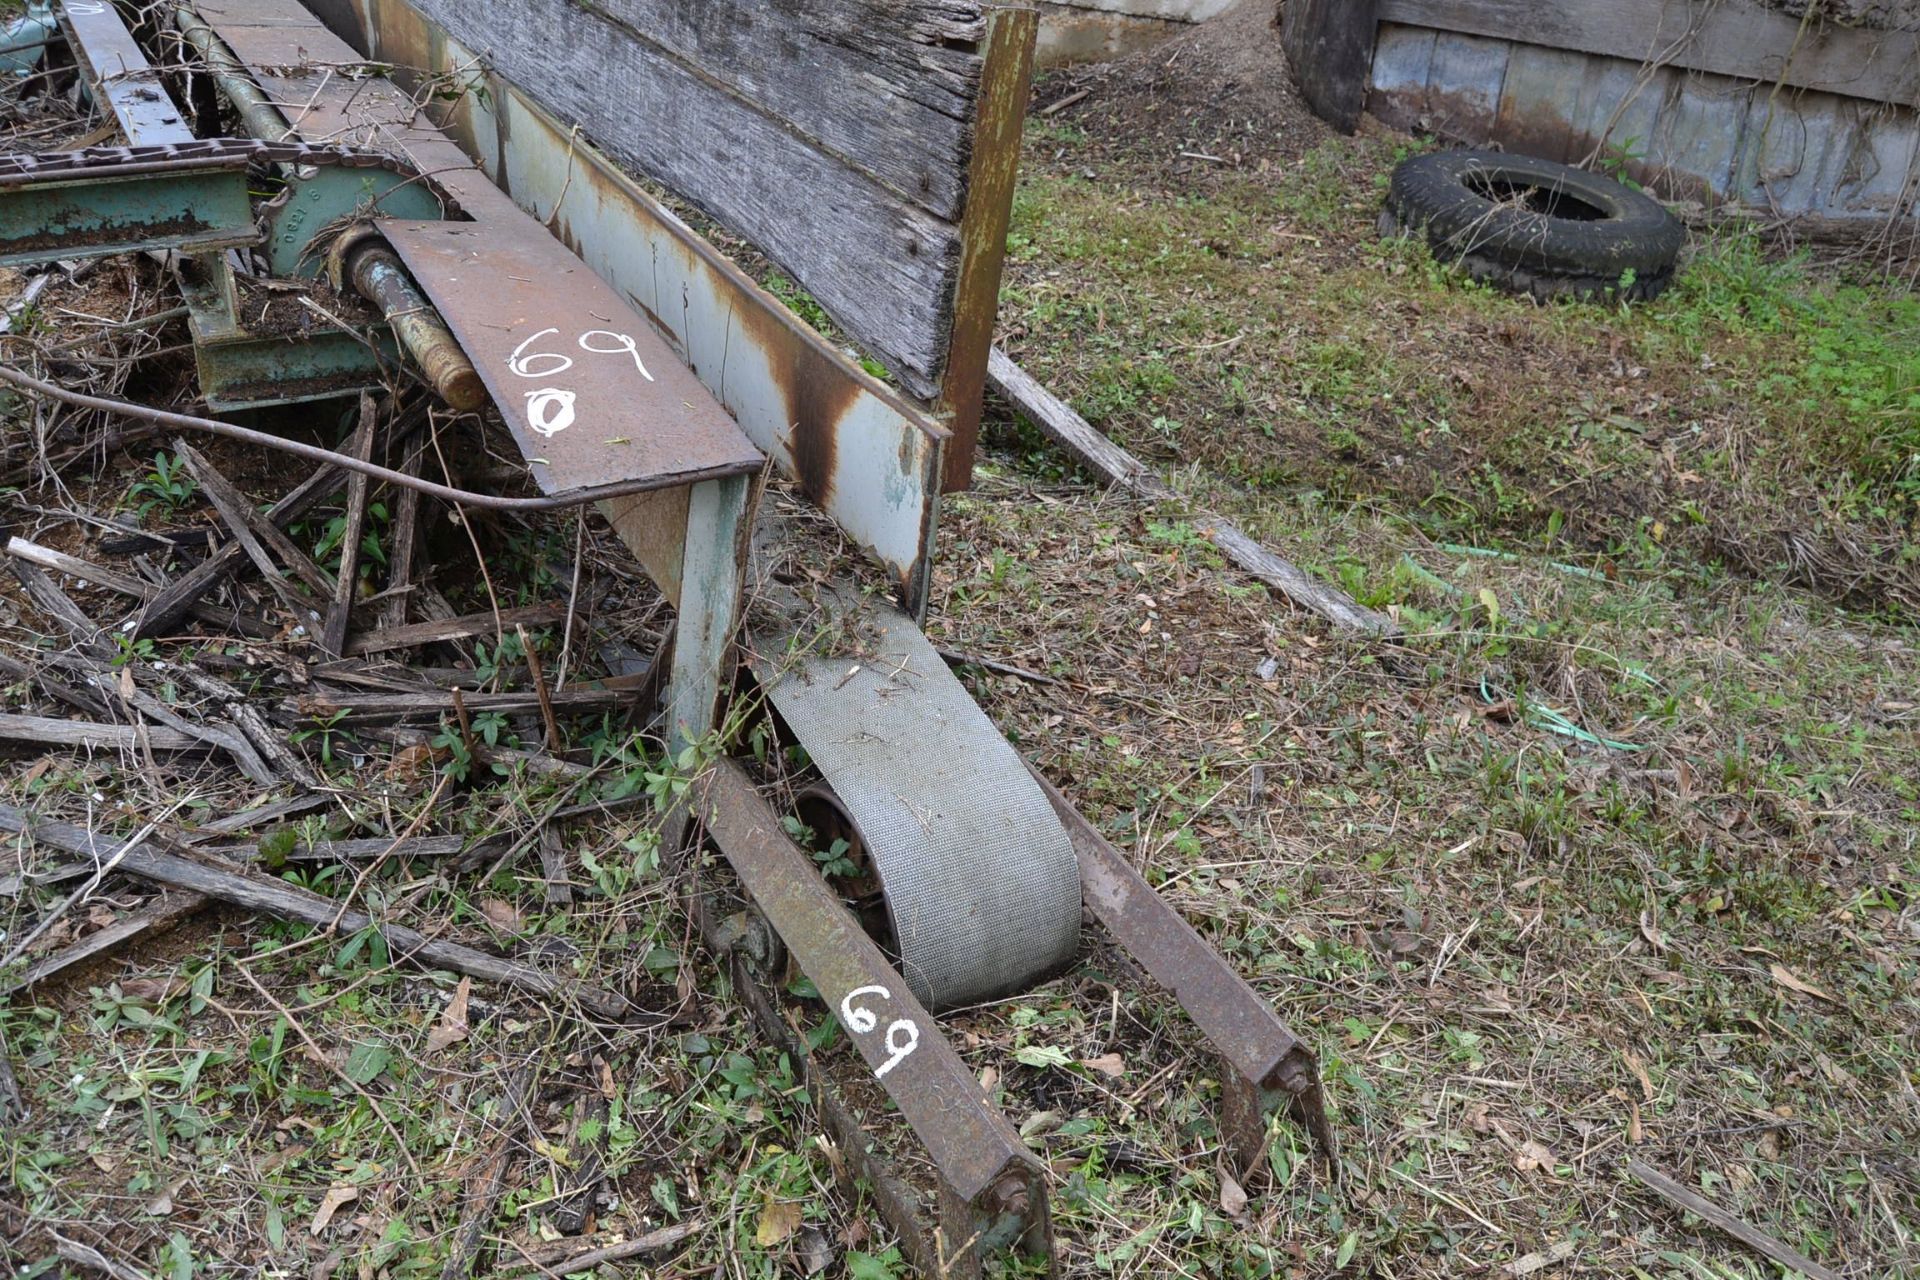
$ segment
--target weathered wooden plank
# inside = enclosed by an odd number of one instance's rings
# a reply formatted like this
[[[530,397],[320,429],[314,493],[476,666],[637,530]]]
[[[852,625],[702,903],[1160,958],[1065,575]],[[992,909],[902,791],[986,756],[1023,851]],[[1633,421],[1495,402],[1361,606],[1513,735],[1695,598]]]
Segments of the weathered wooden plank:
[[[590,8],[631,37],[672,55],[903,196],[946,220],[957,219],[966,193],[965,174],[970,145],[968,130],[982,70],[977,46],[985,36],[987,7],[973,0],[893,0],[882,7],[869,0],[810,0],[805,5],[736,0],[666,3],[661,0],[596,0]]]
[[[810,142],[797,132],[607,19],[564,0],[497,0],[481,8],[455,0],[416,0],[414,7],[548,110],[580,125],[581,132],[624,163],[638,166],[748,239],[794,275],[833,318],[857,336],[922,398],[934,398],[945,364],[960,246],[957,228]]]
[[[976,139],[968,174],[969,199],[959,225],[960,257],[956,272],[951,340],[938,410],[953,432],[946,448],[942,488],[948,492],[965,490],[970,484],[996,322],[1014,192],[1018,176],[1025,119],[1031,92],[1037,16],[1030,10],[998,9],[991,15],[985,35],[985,68],[977,104]]]
[[[1870,30],[1817,23],[1803,33],[1800,18],[1751,0],[1614,0],[1603,3],[1540,3],[1536,0],[1379,0],[1381,20],[1624,58],[1638,62],[1659,59],[1680,67],[1849,95],[1876,101],[1920,105],[1920,32]]]
[[[1437,33],[1431,29],[1390,24],[1381,24],[1372,67],[1372,86],[1367,99],[1367,109],[1384,122],[1394,127],[1410,131],[1421,128],[1427,105],[1427,91]]]
[[[1509,42],[1443,32],[1437,37],[1430,72],[1427,97],[1427,116],[1430,128],[1438,135],[1476,141],[1490,135],[1501,96],[1512,48]]]
[[[109,724],[8,713],[0,713],[0,739],[44,746],[67,746],[100,749],[134,750],[144,746],[156,751],[178,752],[205,749],[205,744],[189,734],[170,728],[140,725]]]
[[[1368,69],[1373,59],[1378,20],[1378,0],[1288,0],[1282,10],[1281,37],[1292,71],[1304,97],[1318,114],[1343,132],[1353,132],[1365,102]]]

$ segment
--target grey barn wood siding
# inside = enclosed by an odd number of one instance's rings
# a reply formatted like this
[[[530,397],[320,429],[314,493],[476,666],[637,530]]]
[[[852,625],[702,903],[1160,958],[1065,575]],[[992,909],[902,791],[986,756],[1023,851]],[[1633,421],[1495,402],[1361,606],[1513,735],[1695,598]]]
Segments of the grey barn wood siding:
[[[650,175],[768,254],[920,398],[936,396],[948,354],[961,246],[956,220],[964,205],[987,6],[965,0],[521,0],[411,0],[415,8],[533,98],[616,158]]]

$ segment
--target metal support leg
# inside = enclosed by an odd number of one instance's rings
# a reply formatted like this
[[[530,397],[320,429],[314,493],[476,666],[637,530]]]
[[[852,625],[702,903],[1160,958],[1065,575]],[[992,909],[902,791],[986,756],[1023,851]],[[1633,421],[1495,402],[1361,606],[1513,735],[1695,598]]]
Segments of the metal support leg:
[[[753,477],[738,476],[701,482],[691,487],[688,501],[673,657],[667,694],[669,739],[675,751],[705,738],[716,726],[715,715],[726,658],[733,642],[742,593],[745,516]]]

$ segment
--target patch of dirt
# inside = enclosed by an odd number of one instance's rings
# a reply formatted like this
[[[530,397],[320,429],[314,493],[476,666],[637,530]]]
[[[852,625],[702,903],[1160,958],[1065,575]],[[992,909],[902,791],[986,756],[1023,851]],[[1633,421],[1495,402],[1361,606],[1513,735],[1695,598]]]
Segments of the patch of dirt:
[[[1219,166],[1291,161],[1311,150],[1333,134],[1300,97],[1280,43],[1274,0],[1244,0],[1235,8],[1160,45],[1115,62],[1079,68],[1046,81],[1034,106],[1042,119],[1050,106],[1084,92],[1084,104],[1065,117],[1105,141],[1102,149],[1158,153],[1173,173],[1204,173]]]

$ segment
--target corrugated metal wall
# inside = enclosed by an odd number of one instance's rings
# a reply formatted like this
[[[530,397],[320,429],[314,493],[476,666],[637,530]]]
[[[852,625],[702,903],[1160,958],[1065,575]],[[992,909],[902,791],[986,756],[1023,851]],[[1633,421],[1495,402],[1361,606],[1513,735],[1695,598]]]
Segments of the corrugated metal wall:
[[[1670,198],[1746,206],[1778,215],[1845,219],[1920,216],[1920,117],[1909,107],[1702,72],[1387,22],[1379,30],[1367,108],[1392,126],[1473,143],[1496,142],[1510,149],[1576,164],[1597,153]]]

